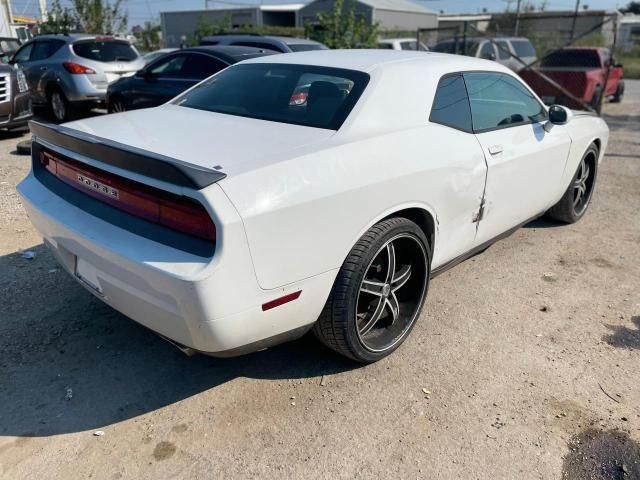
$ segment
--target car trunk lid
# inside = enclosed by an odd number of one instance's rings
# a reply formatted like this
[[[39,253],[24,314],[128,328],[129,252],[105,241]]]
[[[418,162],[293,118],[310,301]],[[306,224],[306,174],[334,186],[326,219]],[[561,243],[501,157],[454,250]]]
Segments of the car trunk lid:
[[[203,170],[221,172],[229,176],[239,174],[290,158],[310,146],[328,140],[336,133],[332,130],[316,128],[203,111],[169,104],[160,107],[86,119],[66,124],[67,128],[128,147],[172,159],[182,164]]]

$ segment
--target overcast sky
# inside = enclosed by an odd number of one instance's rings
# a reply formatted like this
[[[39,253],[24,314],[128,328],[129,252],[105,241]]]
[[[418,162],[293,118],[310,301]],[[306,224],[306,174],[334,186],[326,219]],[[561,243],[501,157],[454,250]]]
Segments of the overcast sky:
[[[143,23],[148,20],[158,20],[160,11],[204,9],[205,0],[123,0],[129,11],[129,26]],[[443,10],[448,13],[478,13],[485,7],[490,11],[504,11],[508,2],[504,0],[416,0],[421,4],[430,9],[437,11]],[[37,0],[12,0],[14,14],[37,15]],[[628,1],[596,0],[581,0],[581,4],[587,5],[592,9],[606,9],[624,6]],[[209,3],[210,7],[243,6],[260,4],[260,0],[227,0],[215,2],[211,0]],[[546,0],[547,10],[567,10],[575,8],[575,0]],[[263,4],[274,3],[298,3],[285,0],[264,0]],[[535,5],[539,5],[544,0],[528,0]],[[303,0],[299,3],[307,3]],[[515,6],[515,0],[511,4]]]

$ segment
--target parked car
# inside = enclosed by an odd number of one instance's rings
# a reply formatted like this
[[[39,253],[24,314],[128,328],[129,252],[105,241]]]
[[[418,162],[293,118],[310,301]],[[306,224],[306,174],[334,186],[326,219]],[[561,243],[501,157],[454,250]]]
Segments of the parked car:
[[[593,47],[568,47],[556,51],[543,58],[538,69],[584,103],[594,108],[598,107],[602,97],[611,98],[615,102],[620,102],[624,94],[623,66],[616,63],[608,49]],[[559,103],[576,108],[580,108],[579,104],[570,98],[565,93],[533,71],[522,71],[521,76],[547,104]],[[607,79],[607,71],[611,64],[612,68]]]
[[[5,37],[0,37],[0,63],[8,63],[20,46],[20,42],[17,38]]]
[[[145,67],[134,75],[123,78],[110,85],[107,92],[107,104],[109,112],[120,112],[128,110],[158,106],[170,100],[197,83],[227,67],[240,61],[261,56],[277,54],[276,52],[250,47],[227,46],[185,48],[163,56]]]
[[[25,126],[32,117],[31,101],[28,87],[24,73],[20,70],[5,64],[0,64],[0,129],[11,129]]]
[[[73,34],[69,35],[45,35],[37,37],[23,45],[12,58],[11,63],[19,65],[26,75],[34,104],[49,106],[57,122],[67,121],[80,109],[93,107],[104,103],[108,85],[124,76],[132,75],[144,66],[144,61],[135,49],[126,41],[104,36]]]
[[[587,212],[608,139],[608,127],[600,117],[576,114],[561,105],[547,108],[516,74],[497,63],[459,56],[375,50],[346,51],[335,50],[259,57],[231,66],[161,107],[91,118],[61,126],[33,122],[32,170],[18,188],[29,216],[66,270],[85,288],[111,306],[188,350],[229,356],[264,348],[312,330],[327,346],[359,362],[373,362],[391,353],[406,339],[420,315],[431,278],[544,213],[569,224],[578,221]],[[311,82],[305,108],[292,107],[289,100],[297,87]],[[346,95],[338,85],[352,85]]]
[[[429,49],[422,42],[418,43],[416,37],[410,38],[387,38],[378,40],[378,48],[381,49],[404,50],[413,50],[428,51]]]
[[[153,61],[162,56],[169,53],[172,53],[178,50],[177,48],[164,48],[162,49],[161,49],[149,52],[143,55],[143,58],[146,64],[148,64]]]
[[[207,36],[202,38],[200,44],[202,46],[229,45],[251,47],[262,49],[266,49],[281,53],[298,52],[313,50],[323,50],[328,48],[321,43],[311,40],[291,37],[266,36],[251,34],[241,34],[239,35],[221,35]]]
[[[515,55],[528,65],[534,63],[537,59],[537,55],[534,47],[528,39],[524,37],[498,37],[491,40],[484,37],[459,37],[454,39],[450,39],[442,41],[431,47],[431,51],[446,53],[457,53],[479,58],[490,60],[494,60],[516,72],[520,71],[524,67],[523,63],[516,59]]]

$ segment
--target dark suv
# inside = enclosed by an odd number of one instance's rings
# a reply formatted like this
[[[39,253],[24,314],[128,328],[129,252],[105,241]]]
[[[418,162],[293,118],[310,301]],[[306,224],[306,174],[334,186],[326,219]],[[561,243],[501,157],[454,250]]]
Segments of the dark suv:
[[[252,47],[260,49],[266,49],[281,53],[299,52],[313,50],[324,50],[328,49],[324,44],[311,40],[303,39],[292,37],[266,36],[249,34],[241,34],[237,35],[218,35],[203,37],[199,45],[203,46],[226,45]]]
[[[32,116],[32,111],[29,91],[25,76],[23,72],[9,65],[4,64],[0,64],[0,128],[4,129],[8,129],[25,126]]]

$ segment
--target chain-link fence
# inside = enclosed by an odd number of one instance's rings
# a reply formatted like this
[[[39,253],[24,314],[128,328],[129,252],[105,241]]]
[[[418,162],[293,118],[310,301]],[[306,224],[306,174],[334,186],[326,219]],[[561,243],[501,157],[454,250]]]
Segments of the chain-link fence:
[[[455,22],[441,21],[441,27],[436,29],[419,29],[416,38],[434,51],[464,55],[494,60],[517,72],[547,104],[561,104],[571,108],[588,110],[600,113],[604,100],[620,101],[624,92],[624,85],[621,80],[622,70],[614,58],[617,40],[617,15],[596,11],[590,12],[581,12],[577,15],[546,12],[536,12],[519,15],[511,14],[493,15],[490,21],[478,22],[467,20]]]

